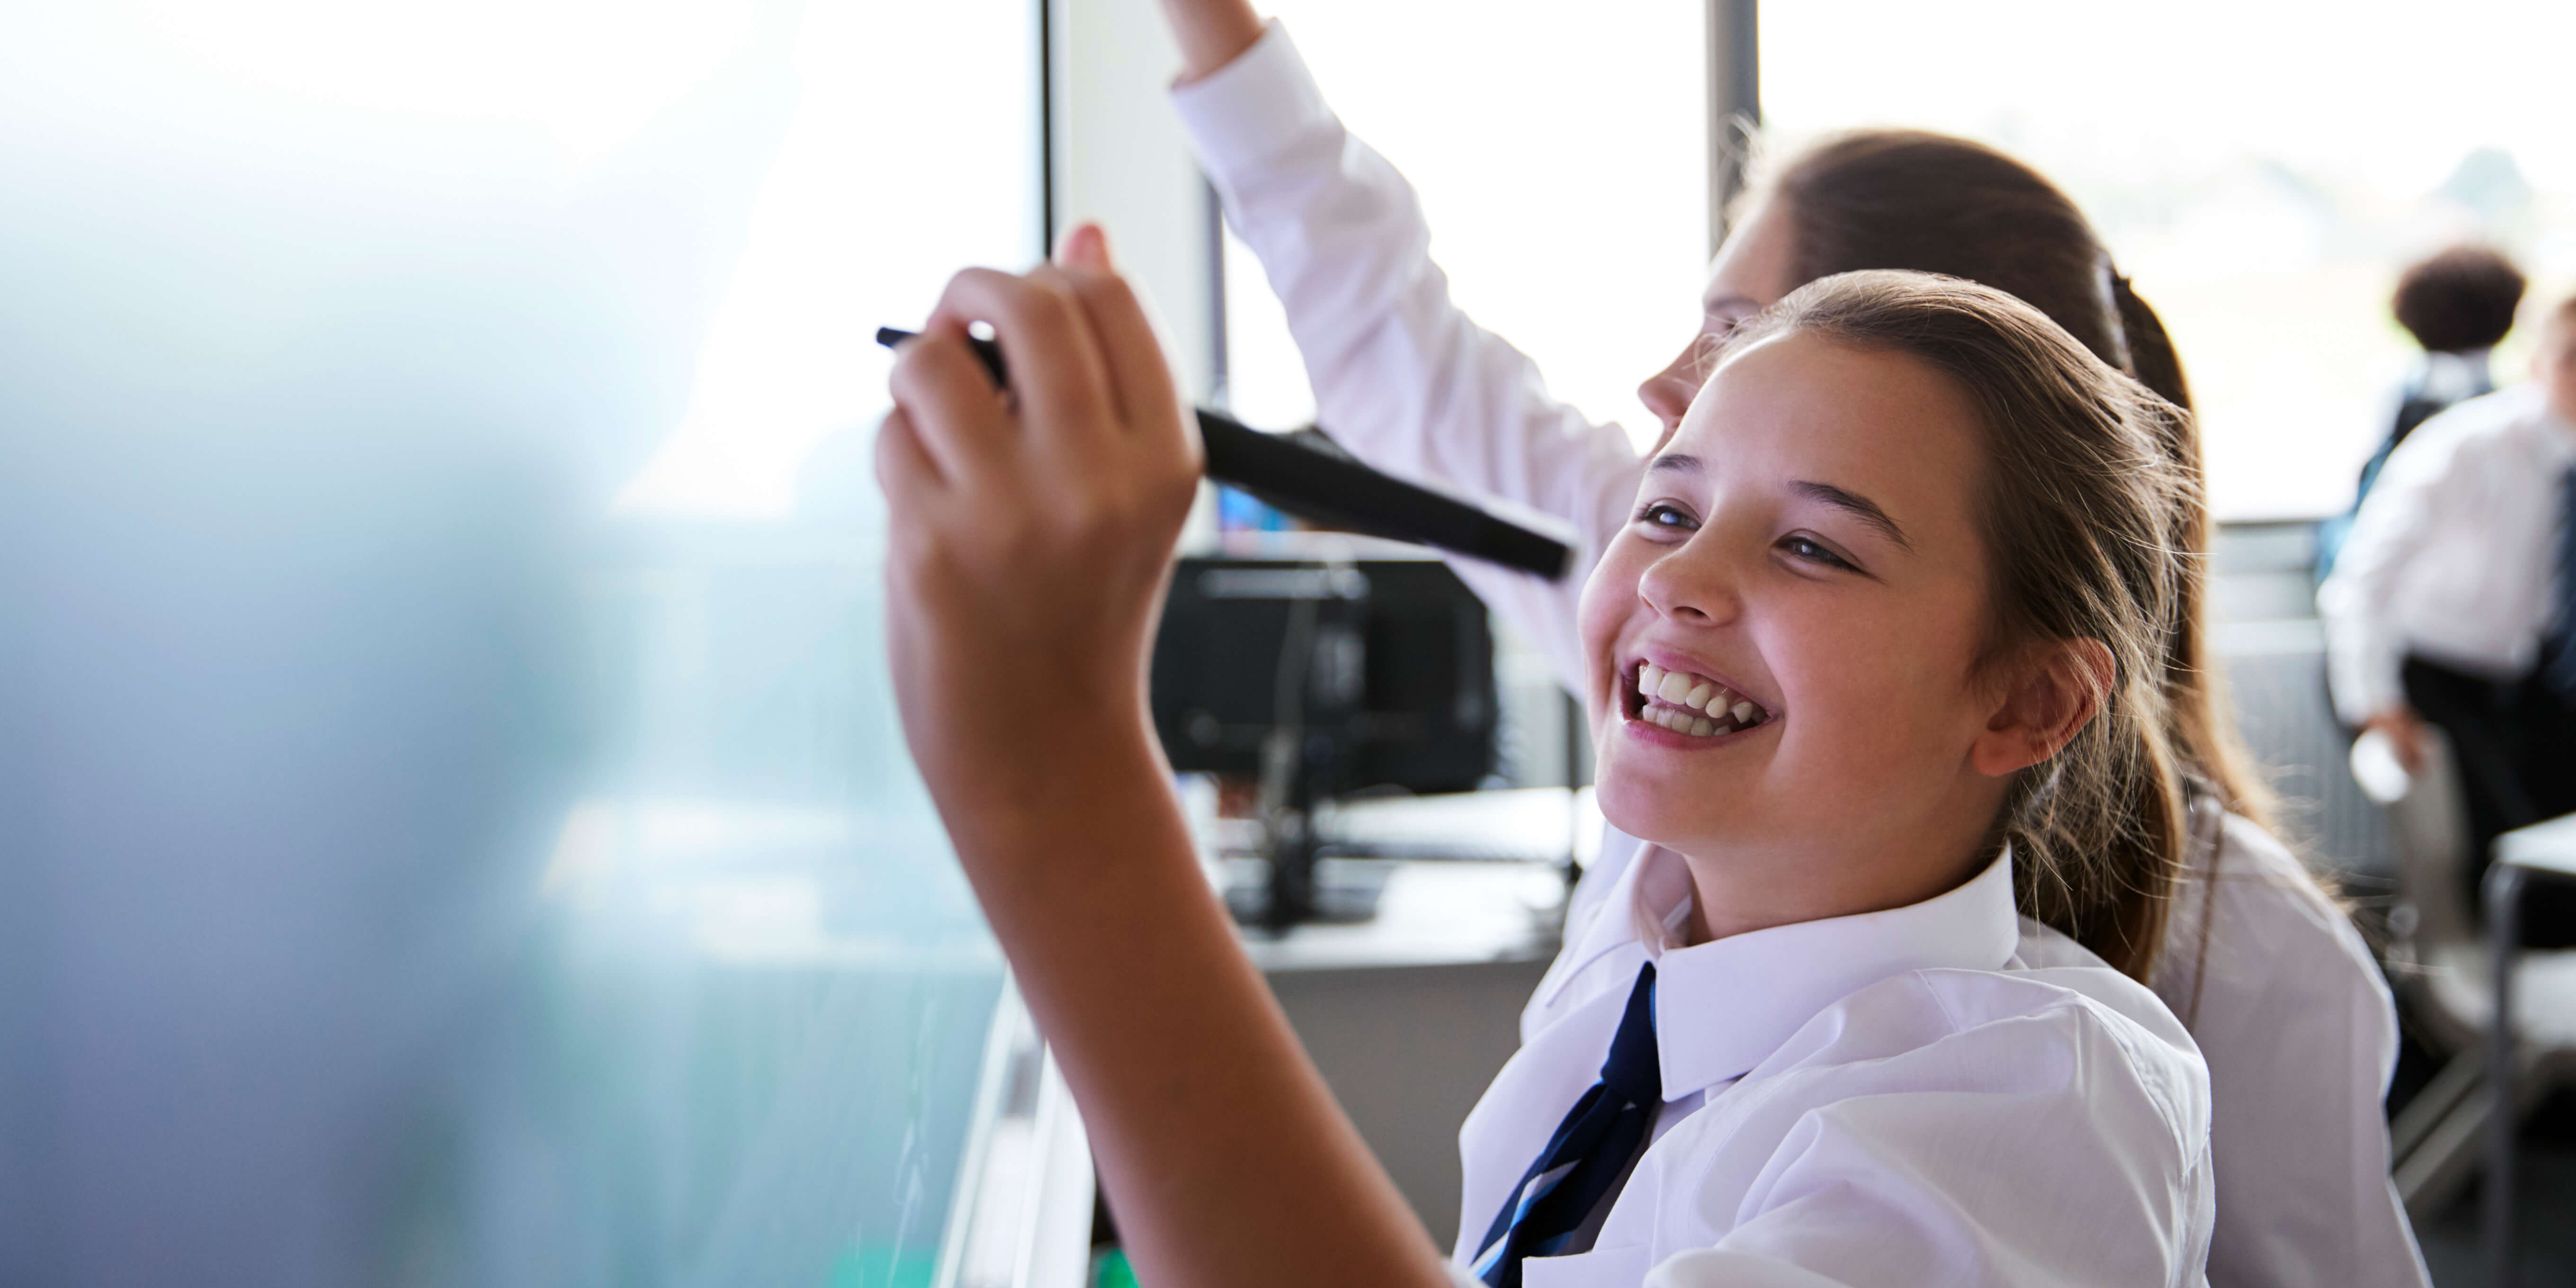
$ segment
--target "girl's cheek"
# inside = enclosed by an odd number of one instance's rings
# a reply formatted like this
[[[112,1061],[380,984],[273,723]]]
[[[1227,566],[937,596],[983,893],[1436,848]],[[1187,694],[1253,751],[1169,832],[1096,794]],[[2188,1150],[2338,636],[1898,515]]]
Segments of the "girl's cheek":
[[[1623,537],[1612,542],[1589,576],[1578,602],[1578,622],[1582,640],[1597,667],[1608,665],[1611,660],[1606,656],[1640,602],[1637,594],[1638,572],[1634,565],[1633,541]]]

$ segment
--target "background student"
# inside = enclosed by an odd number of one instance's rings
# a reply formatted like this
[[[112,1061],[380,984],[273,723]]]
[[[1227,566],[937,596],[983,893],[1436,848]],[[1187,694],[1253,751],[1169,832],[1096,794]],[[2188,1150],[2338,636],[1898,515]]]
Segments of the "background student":
[[[2423,764],[2423,723],[2441,727],[2453,747],[2464,788],[2473,858],[2466,873],[2473,897],[2501,832],[2576,810],[2576,523],[2576,297],[2550,312],[2528,384],[2467,401],[2428,421],[2397,447],[2361,509],[2337,570],[2318,593],[2329,641],[2329,675],[2338,711],[2348,722],[2386,733],[2410,768]],[[2576,883],[2536,881],[2526,903],[2525,942],[2553,948],[2576,944]]]
[[[1622,528],[1643,462],[1623,428],[1592,423],[1548,395],[1536,364],[1454,306],[1409,185],[1334,118],[1282,28],[1264,25],[1244,0],[1164,0],[1186,62],[1174,100],[1237,231],[1262,260],[1305,360],[1324,427],[1364,460],[1533,505],[1574,522],[1593,556]],[[2238,747],[2206,649],[2197,590],[2186,588],[2169,635],[2164,693],[2178,748],[2212,803],[2153,986],[2195,1032],[2217,1090],[2216,1154],[2223,1196],[2210,1273],[2217,1284],[2424,1283],[2411,1229],[2391,1188],[2383,1099],[2396,1054],[2396,1022],[2385,982],[2346,918],[2266,828],[2269,796]],[[1863,131],[1826,141],[1762,175],[1710,270],[1699,331],[1639,392],[1671,434],[1731,332],[1804,281],[1853,268],[1916,268],[1987,282],[2038,306],[2081,343],[2180,406],[2190,405],[2180,366],[2156,316],[2120,275],[2078,207],[2029,167],[1977,143],[1914,131]],[[1460,575],[1580,684],[1574,588],[1462,563]],[[1638,844],[1613,830],[1569,908],[1567,956]],[[2185,551],[2205,551],[2209,522],[2195,495],[2171,537]],[[2199,445],[2188,420],[2175,421],[2168,451],[2196,479]],[[1524,1013],[1524,1033],[1540,1022],[1564,957]]]
[[[2159,650],[2177,588],[2201,573],[2166,541],[2191,482],[2159,442],[2172,413],[2008,295],[1920,274],[1849,274],[1802,289],[1727,354],[1591,575],[1581,628],[1605,815],[1654,844],[1628,866],[1547,1019],[1499,1076],[1462,1134],[1468,1202],[1453,1271],[1487,1284],[1796,1283],[1917,1284],[1929,1268],[1979,1283],[2195,1282],[2210,1228],[2206,1077],[2186,1034],[2145,987],[2186,825],[2183,786],[2158,705]],[[1130,1253],[1149,1283],[1438,1284],[1439,1261],[1300,1053],[1201,875],[1146,712],[1143,666],[1162,575],[1193,489],[1197,449],[1155,341],[1092,229],[1076,231],[1061,262],[1025,277],[966,272],[897,362],[878,461],[892,514],[887,621],[906,734],[966,870],[1080,1104]],[[1014,397],[999,394],[964,343],[975,321],[993,325],[1013,370]]]
[[[2330,574],[2359,507],[2395,448],[2426,420],[2460,402],[2495,391],[2490,365],[2492,349],[2510,333],[2526,284],[2525,277],[2510,259],[2491,249],[2472,245],[2453,247],[2409,266],[2401,275],[2392,300],[2392,313],[2424,350],[2398,390],[2390,428],[2360,473],[2353,511],[2319,522],[2316,573],[2320,583]]]

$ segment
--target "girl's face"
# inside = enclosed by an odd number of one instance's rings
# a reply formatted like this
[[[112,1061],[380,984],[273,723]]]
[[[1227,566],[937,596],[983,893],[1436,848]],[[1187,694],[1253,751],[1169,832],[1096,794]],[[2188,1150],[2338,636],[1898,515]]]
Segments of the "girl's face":
[[[1794,273],[1796,227],[1786,204],[1775,198],[1765,197],[1752,202],[1732,228],[1711,265],[1702,295],[1703,315],[1699,329],[1670,363],[1638,386],[1639,399],[1661,421],[1664,439],[1670,439],[1710,371],[1709,354],[1747,320],[1802,285]]]
[[[1631,521],[1606,550],[1582,596],[1581,627],[1590,665],[1599,804],[1612,824],[1689,857],[1707,917],[1742,928],[1912,903],[1963,880],[2002,799],[2006,779],[1977,770],[1971,753],[1997,720],[1999,699],[1972,675],[1987,633],[1987,556],[1974,518],[1984,439],[1971,404],[1950,380],[1916,359],[1791,333],[1729,355],[1647,470]]]

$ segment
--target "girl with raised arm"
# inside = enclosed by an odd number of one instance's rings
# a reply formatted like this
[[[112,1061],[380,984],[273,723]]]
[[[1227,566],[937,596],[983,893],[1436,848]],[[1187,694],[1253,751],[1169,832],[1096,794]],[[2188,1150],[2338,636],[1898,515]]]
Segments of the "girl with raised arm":
[[[2382,1106],[2398,1040],[2388,987],[2348,918],[2268,829],[2269,795],[2236,740],[2211,657],[2196,580],[2175,605],[2162,659],[2166,719],[2193,798],[2193,844],[2168,902],[2161,950],[2140,959],[2139,972],[2195,1034],[2216,1086],[2215,1153],[2221,1188],[2210,1275],[2220,1286],[2368,1284],[2407,1288],[2426,1282],[2410,1226],[2389,1182],[2390,1148]],[[1548,395],[1537,365],[1453,304],[1410,187],[1386,161],[1342,128],[1279,25],[1264,23],[1245,0],[1162,0],[1186,61],[1174,101],[1237,231],[1262,260],[1304,358],[1325,430],[1372,465],[1537,507],[1573,522],[1595,558],[1620,529],[1644,461],[1621,426],[1594,424]],[[1760,173],[1706,279],[1701,329],[1639,391],[1669,437],[1734,328],[1803,283],[1850,269],[1903,268],[1945,273],[2002,289],[2039,308],[2094,354],[2187,411],[2190,397],[2171,343],[2074,203],[2026,165],[1982,145],[1923,132],[1872,130],[1831,138]],[[1581,662],[1574,589],[1462,562],[1459,574],[1579,686]],[[1569,955],[1639,844],[1613,827],[1568,909]],[[2177,514],[2173,542],[2195,560],[2207,552],[2209,519],[2197,501]],[[2192,420],[2172,420],[2165,446],[2175,466],[2198,479],[2202,459]],[[1524,1012],[1524,1034],[1546,1021],[1565,959]]]
[[[1922,273],[1849,273],[1803,287],[1747,324],[1637,485],[1583,592],[1579,633],[1605,816],[1643,842],[1552,979],[1544,1015],[1465,1124],[1462,1234],[1445,1268],[1312,1072],[1200,873],[1147,716],[1143,668],[1160,584],[1196,475],[1196,445],[1157,347],[1094,230],[1076,231],[1059,263],[1022,278],[967,272],[898,359],[878,463],[893,515],[888,616],[906,733],[972,882],[1078,1101],[1140,1276],[1164,1284],[2200,1284],[2211,1219],[2207,1075],[2187,1033],[2142,983],[2186,841],[2185,795],[2158,684],[2165,626],[2199,570],[2170,540],[2196,485],[2165,450],[2176,412],[2009,295]],[[973,322],[993,325],[1013,373],[1012,397],[996,390],[964,343]]]

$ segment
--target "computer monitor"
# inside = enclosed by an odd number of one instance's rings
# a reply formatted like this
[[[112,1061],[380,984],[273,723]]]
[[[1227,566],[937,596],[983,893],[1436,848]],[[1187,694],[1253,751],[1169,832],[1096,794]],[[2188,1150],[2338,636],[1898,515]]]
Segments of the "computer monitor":
[[[1168,758],[1179,771],[1262,777],[1265,833],[1274,875],[1266,921],[1282,926],[1311,914],[1314,837],[1304,818],[1316,801],[1380,787],[1427,793],[1473,790],[1494,770],[1499,711],[1490,623],[1484,605],[1445,564],[1427,555],[1332,559],[1184,558],[1175,573],[1152,662],[1152,712]]]

